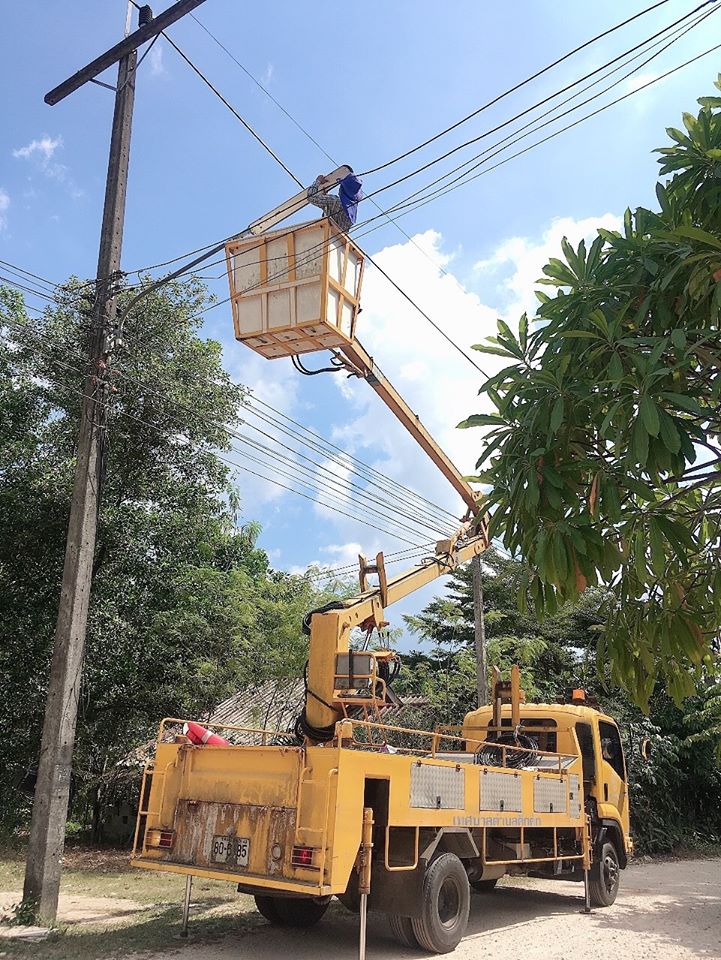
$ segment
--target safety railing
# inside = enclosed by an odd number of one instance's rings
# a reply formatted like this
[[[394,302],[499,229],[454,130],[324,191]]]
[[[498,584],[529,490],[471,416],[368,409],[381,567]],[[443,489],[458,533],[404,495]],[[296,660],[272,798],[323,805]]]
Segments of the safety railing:
[[[228,738],[230,746],[282,746],[290,748],[300,748],[295,734],[290,731],[271,730],[242,725],[202,721],[202,726],[213,732],[225,731],[229,734]],[[190,721],[178,718],[166,717],[160,723],[157,738],[158,742],[173,742],[177,736],[182,735],[182,726]],[[234,741],[233,734],[237,735]],[[244,736],[250,739],[241,739]],[[252,739],[258,742],[249,742]]]
[[[343,748],[369,750],[374,752],[403,754],[457,762],[462,761],[492,767],[509,767],[561,773],[567,770],[579,759],[576,755],[545,751],[536,748],[519,746],[515,744],[470,738],[441,730],[425,731],[358,719],[345,719],[336,725],[335,743]]]

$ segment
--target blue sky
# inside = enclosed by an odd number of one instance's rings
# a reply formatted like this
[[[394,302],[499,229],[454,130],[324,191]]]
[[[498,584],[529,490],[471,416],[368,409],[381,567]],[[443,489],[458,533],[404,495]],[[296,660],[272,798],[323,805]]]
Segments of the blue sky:
[[[196,14],[333,157],[364,171],[432,135],[583,41],[644,7],[640,2],[581,3],[564,0],[526,0],[514,4],[401,2],[352,6],[280,2],[258,6],[226,0],[207,0]],[[578,240],[600,224],[613,227],[627,205],[652,204],[657,164],[651,150],[664,142],[664,126],[679,125],[682,110],[695,110],[695,97],[710,93],[721,59],[717,52],[540,147],[401,219],[412,243],[391,223],[359,240],[406,291],[464,348],[494,332],[496,315],[515,323],[521,310],[533,305],[533,283],[548,255],[557,255],[561,236]],[[54,108],[43,104],[44,93],[121,37],[125,18],[125,0],[52,3],[28,0],[5,6],[0,84],[3,91],[0,131],[0,257],[53,280],[95,273],[113,94],[89,84]],[[123,265],[128,270],[167,259],[232,233],[297,191],[294,184],[161,38],[141,67],[137,87]],[[223,342],[227,368],[261,397],[400,482],[413,487],[455,514],[460,501],[383,409],[368,385],[328,377],[301,378],[286,361],[262,361],[232,339],[230,311],[223,305],[208,315],[204,330]],[[475,409],[480,375],[376,274],[366,273],[359,337],[464,471],[471,469],[480,447],[478,434],[455,431],[457,420]],[[240,472],[245,515],[263,522],[262,544],[280,569],[301,569],[311,561],[334,566],[353,560],[360,547],[368,554],[403,549],[405,542],[333,513]],[[331,167],[324,156],[190,18],[169,32],[304,183]],[[366,180],[367,193],[510,116],[603,63],[693,9],[693,3],[671,0],[661,8],[589,48],[407,161]],[[601,105],[714,44],[719,18],[715,15],[597,103]],[[379,197],[381,204],[398,200],[468,155],[469,150]],[[425,603],[435,591],[429,588],[390,611],[394,620]],[[228,289],[222,277],[210,286],[223,299]],[[334,464],[340,484],[347,475]]]

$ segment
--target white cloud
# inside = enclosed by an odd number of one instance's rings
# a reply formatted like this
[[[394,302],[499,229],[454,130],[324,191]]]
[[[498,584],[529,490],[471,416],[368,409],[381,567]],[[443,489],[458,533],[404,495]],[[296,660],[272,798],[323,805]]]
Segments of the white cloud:
[[[75,182],[69,172],[68,167],[55,159],[55,154],[58,149],[63,147],[63,138],[59,135],[54,138],[44,134],[40,139],[34,139],[29,143],[12,151],[13,157],[30,162],[48,178],[63,184],[70,196],[76,199],[82,196],[84,192]]]
[[[364,546],[357,542],[350,542],[341,544],[331,544],[320,549],[322,552],[331,556],[333,565],[339,567],[357,564],[359,554],[364,554]]]
[[[39,139],[35,139],[25,146],[14,150],[12,155],[16,158],[28,159],[34,157],[39,158],[41,165],[45,166],[50,163],[57,148],[63,144],[61,135],[55,138],[45,135]]]
[[[10,205],[10,198],[7,192],[2,188],[0,188],[0,231],[4,230],[7,225],[7,221],[6,212]]]
[[[262,85],[267,87],[271,83],[274,73],[274,66],[272,62],[268,62],[265,69],[263,73],[260,81]]]
[[[536,282],[542,275],[542,268],[552,256],[562,258],[561,241],[565,236],[575,248],[582,238],[588,243],[593,240],[599,227],[611,230],[619,230],[622,220],[610,212],[597,217],[589,217],[579,220],[568,217],[554,219],[539,241],[524,237],[513,237],[503,242],[490,257],[475,264],[474,269],[479,272],[500,271],[510,267],[510,273],[499,283],[498,292],[509,301],[502,311],[514,328],[521,313],[526,311],[531,315],[535,314],[537,302],[534,291],[538,288]]]
[[[156,43],[150,51],[148,55],[150,66],[150,71],[152,76],[158,76],[164,74],[166,72],[163,60],[163,49],[160,43]]]
[[[647,84],[657,79],[659,74],[651,72],[647,73],[640,73],[627,78],[625,85],[625,92],[633,92],[639,90]]]

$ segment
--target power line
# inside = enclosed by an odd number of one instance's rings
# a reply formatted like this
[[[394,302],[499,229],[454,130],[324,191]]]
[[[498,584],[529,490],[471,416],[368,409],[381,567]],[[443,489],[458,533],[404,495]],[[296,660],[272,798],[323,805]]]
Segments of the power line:
[[[415,543],[395,531],[379,526],[370,520],[341,509],[316,497],[309,496],[301,491],[282,483],[273,477],[253,470],[215,451],[213,455],[233,467],[241,470],[306,499],[347,518],[416,547]],[[47,354],[37,345],[25,342],[25,346],[38,352],[51,364],[58,364],[78,376],[82,376],[82,370]],[[165,432],[162,428],[140,417],[106,403],[105,407],[118,415],[135,421],[161,433]],[[62,380],[57,380],[61,386],[83,397],[87,396],[82,389],[74,387]],[[200,448],[199,444],[186,434],[182,439],[193,447]],[[308,487],[293,477],[293,482]],[[44,369],[43,376],[48,376],[48,372]],[[234,453],[240,452],[231,446]],[[269,464],[261,464],[267,468]],[[256,458],[249,457],[253,462]]]
[[[294,450],[297,455],[330,475],[331,481],[321,480],[313,473],[284,454],[251,440],[220,421],[200,414],[188,405],[150,388],[147,384],[123,373],[118,373],[121,378],[138,386],[144,393],[153,395],[178,408],[193,414],[206,424],[211,423],[220,427],[227,437],[231,436],[250,447],[263,456],[284,462],[296,470],[296,474],[290,474],[277,466],[276,462],[268,463],[246,452],[241,455],[261,466],[272,469],[288,479],[343,505],[347,503],[334,487],[344,492],[342,484],[334,478],[331,471]],[[421,529],[430,530],[443,536],[448,535],[448,526],[441,529],[421,516],[417,519],[401,512],[397,507],[365,491],[355,484],[350,483],[368,503],[353,503],[353,509],[364,517],[353,517],[361,522],[365,522],[365,516],[376,516],[391,523],[395,527],[417,535],[419,531],[404,521],[408,521]],[[55,358],[40,349],[36,340],[32,347],[53,362]],[[298,479],[297,472],[311,479],[310,484]],[[333,509],[332,505],[318,499],[318,503]],[[270,434],[266,434],[272,441],[279,443]],[[27,331],[15,325],[15,329],[21,329],[27,336]],[[241,454],[230,442],[231,449]],[[394,530],[391,535],[401,536]],[[389,508],[395,516],[384,509]],[[172,417],[179,423],[178,417]]]
[[[231,112],[255,139],[296,183],[303,189],[303,184],[291,171],[275,152],[210,81],[205,75],[168,35],[163,31],[163,36],[215,95]]]
[[[0,259],[0,265],[14,273],[18,274],[18,273],[42,283],[53,289],[57,289],[60,285],[27,270],[11,262]]]
[[[324,438],[288,415],[253,394],[249,406],[246,411],[278,426],[281,431],[291,436],[280,422],[268,414],[253,409],[253,404],[260,404],[306,433],[316,441],[303,441],[307,445],[321,453],[328,456],[335,456],[339,454],[357,465],[363,473],[367,474],[369,480],[392,494],[397,491],[416,499],[440,515],[444,514],[450,519],[457,523],[457,516],[424,497],[419,493],[382,473],[339,446]]]
[[[384,169],[415,153],[494,105],[592,44],[664,5],[669,0],[660,0],[652,5],[581,44],[535,73],[505,91],[453,124],[436,134],[432,137],[386,162],[363,172],[360,176],[367,176]]]
[[[346,470],[350,462],[351,470],[371,485],[378,487],[382,493],[389,494],[398,500],[399,496],[406,506],[421,517],[422,523],[437,533],[446,534],[450,520],[455,525],[459,521],[456,516],[409,488],[386,476],[331,442],[326,440],[275,408],[267,405],[270,410],[298,427],[315,439],[310,441],[294,431],[288,429],[273,417],[260,411],[246,408],[246,412],[251,413],[267,424],[273,425],[283,433],[315,452],[332,459]],[[170,403],[180,403],[124,372],[117,372],[124,378]],[[380,505],[395,508],[384,497],[370,494],[351,480],[348,484],[358,490],[361,496],[374,500]],[[276,443],[284,443],[265,431],[246,420],[247,427],[259,432]],[[296,451],[297,455],[311,463],[321,471],[333,474],[324,466]],[[224,423],[222,427],[243,442],[253,443]],[[445,525],[439,528],[438,521]],[[416,503],[408,502],[407,497]]]
[[[302,189],[304,185],[270,147],[259,136],[238,112],[190,59],[166,33],[163,33],[167,40],[188,64],[233,114],[252,134],[282,168]],[[391,280],[389,276],[370,256],[366,254],[369,260],[387,279],[432,325],[462,356],[484,376],[489,377],[473,359],[440,328],[413,300],[396,282]],[[668,0],[661,0],[662,4]]]
[[[285,115],[289,117],[292,121],[322,152],[333,162],[335,162],[333,159],[323,148],[308,132],[282,105],[277,100],[257,79],[252,76],[252,75],[236,57],[234,57],[232,53],[219,41],[217,37],[216,37],[209,31],[207,27],[194,17],[200,26],[204,29],[206,33],[211,36],[214,41],[221,47],[234,62],[248,75],[259,88],[263,90],[276,105],[283,111]],[[617,25],[609,31],[605,32],[604,34],[600,34],[599,37],[593,38],[589,41],[588,41],[580,47],[568,54],[563,58],[556,62],[561,62],[561,60],[565,59],[569,56],[591,43],[595,42],[595,40],[602,36],[604,36],[608,33],[614,32],[614,30],[618,29],[622,26],[631,21],[638,18],[640,16],[642,16],[647,12],[654,9],[659,6],[663,5],[663,3],[658,3],[644,11],[640,13]],[[421,249],[415,242],[412,237],[410,237],[390,215],[389,211],[385,210],[382,210],[380,215],[388,218],[403,234],[410,242],[414,243],[419,250],[430,260],[431,259],[426,252]],[[274,157],[289,174],[298,184],[302,186],[299,181],[289,170],[286,165],[282,163],[279,158],[276,157],[271,150],[271,153]],[[183,255],[178,257],[171,259],[173,260],[166,261],[160,264],[157,264],[151,267],[146,269],[153,269],[158,266],[168,265],[169,264],[177,261],[178,260],[183,259]],[[706,0],[706,4],[702,4],[689,14],[685,15],[686,16],[675,22],[678,23],[682,20],[696,12],[709,3],[715,2],[715,0]],[[442,273],[447,276],[453,276],[450,274],[440,265],[432,261],[436,269],[440,269]],[[193,251],[186,256],[189,256],[196,252],[209,249],[208,248],[213,245],[209,244],[200,248],[199,247],[197,251]],[[241,121],[241,122],[245,123],[242,117],[239,116],[227,102],[223,96],[219,94],[223,100],[238,117]],[[454,280],[458,283],[459,288],[463,290],[467,295],[467,292],[460,282],[454,276]],[[670,26],[664,29],[664,31],[659,31],[662,33],[672,28],[676,24],[671,24]],[[403,204],[402,202],[395,207],[390,209],[402,209]],[[523,86],[528,80],[518,85],[511,89],[516,89],[520,86]],[[196,71],[200,73],[196,67],[191,63],[191,65]],[[369,196],[364,199],[372,199],[373,194]],[[136,271],[130,271],[137,274],[142,271],[138,270]],[[556,64],[554,63],[545,69],[549,69]],[[189,58],[185,57],[185,55],[181,53],[189,63]],[[476,113],[485,108],[486,107],[481,107]],[[470,359],[467,354],[464,353],[467,359]],[[368,220],[363,222],[365,223],[372,222]],[[447,129],[453,129],[457,124],[452,127]],[[648,43],[648,40],[643,42],[644,44]],[[626,54],[620,55],[623,56],[627,55],[628,51],[627,50]],[[387,187],[383,187],[385,188],[380,189],[387,189]],[[438,139],[435,137],[431,139]],[[655,34],[654,37],[659,35]],[[633,47],[632,50],[637,48]],[[591,73],[586,76],[592,75]],[[664,3],[667,0],[663,0]],[[577,83],[581,81],[575,81]],[[214,92],[218,92],[215,89]],[[458,346],[457,349],[461,349]],[[511,92],[510,90],[506,93]],[[373,168],[376,169],[381,169],[379,168]],[[378,219],[376,218],[370,218],[373,219]],[[612,63],[616,61],[611,61]],[[598,69],[603,69],[602,67]],[[568,89],[567,87],[563,89]],[[554,96],[558,94],[557,92]],[[508,121],[509,123],[513,121]],[[373,172],[372,170],[368,172]],[[371,232],[370,230],[366,232]],[[505,96],[506,94],[501,95]],[[529,80],[531,79],[533,78],[529,78]],[[411,152],[415,152],[415,150]],[[222,302],[228,302],[227,301]],[[598,71],[593,71],[596,72]],[[544,102],[546,101],[541,101]],[[469,141],[472,142],[474,141]],[[426,189],[428,188],[423,188]],[[219,262],[221,261],[216,261]],[[216,304],[219,305],[221,304]]]
[[[358,496],[362,497],[394,511],[403,516],[409,515],[398,510],[397,504],[393,504],[374,494],[370,494],[361,486],[347,479],[347,485],[358,492]],[[443,536],[448,534],[448,525],[441,527],[421,514],[418,521],[412,518],[414,523]],[[336,480],[332,472],[325,466],[299,452],[294,450],[295,454],[303,460],[316,466],[320,471],[329,475],[333,478],[331,482],[342,489],[344,482]],[[265,450],[271,454],[294,465],[292,459],[255,442],[236,434],[242,442],[247,443]],[[276,443],[281,444],[279,440],[260,428],[246,422],[247,426],[259,432]]]
[[[205,24],[195,15],[191,13],[189,15],[198,25],[227,55],[248,77],[282,112],[330,161],[338,165],[322,146],[274,96],[233,54]]]
[[[459,177],[425,197],[411,203],[397,205],[391,208],[395,212],[407,207],[406,213],[400,213],[399,216],[404,216],[478,178],[523,155],[627,99],[641,92],[720,48],[721,43],[708,49],[610,102],[509,156],[499,162],[472,176],[467,175],[474,169],[501,153],[505,148],[492,155]]]
[[[667,38],[662,35],[672,34],[673,29],[718,0],[706,0],[701,5],[650,37],[599,67],[534,104],[507,120],[460,144],[405,175],[379,188],[364,199],[368,199],[412,178],[462,149],[473,144],[506,127],[588,79],[607,70],[616,63],[623,60],[640,49],[638,54],[605,75],[608,77],[655,47],[664,43]],[[690,26],[680,28],[675,37],[658,51],[627,74],[589,99],[578,104],[569,110],[553,118],[550,123],[598,98],[620,83],[633,73],[641,69],[671,46],[676,41],[719,9],[714,8],[701,14]],[[555,111],[604,79],[602,76],[530,122],[522,130]],[[442,176],[439,180],[462,168],[484,154],[478,154]],[[516,134],[512,134],[504,140],[498,141],[495,147]],[[662,37],[655,45],[650,42]]]
[[[370,256],[367,252],[363,251],[363,252],[366,257],[379,271],[408,302],[432,325],[447,341],[450,344],[476,369],[485,377],[488,378],[488,374],[454,341],[452,339],[425,311],[423,311],[421,307],[390,277],[386,271],[381,268],[375,259]],[[677,37],[671,41],[661,50],[636,67],[628,74],[607,87],[598,94],[578,104],[561,114],[556,116],[542,124],[531,129],[525,134],[523,134],[515,140],[513,140],[509,146],[518,141],[526,136],[532,135],[533,132],[536,132],[544,127],[566,115],[580,108],[590,102],[596,99],[604,93],[616,86],[630,75],[643,67],[652,59],[657,56],[670,46],[679,37]],[[588,119],[605,109],[638,92],[645,87],[641,87],[618,99],[607,105],[599,110],[595,111],[580,119],[583,120]],[[712,13],[716,12],[716,8],[700,16],[697,21],[683,31],[681,35],[699,24],[703,20],[707,18]],[[391,211],[396,211],[402,209],[406,205],[402,202],[391,208]],[[711,3],[715,2],[715,0],[707,0],[707,2],[703,4],[694,11],[692,12],[694,13]],[[572,124],[566,127],[565,127],[553,134],[555,136],[575,125],[576,124]],[[532,145],[533,147],[538,146],[542,143],[546,142],[553,137],[548,137]],[[441,188],[443,192],[440,190],[436,191],[437,196],[444,195],[448,190],[444,188]],[[661,79],[676,71],[672,70],[651,82],[655,82],[660,79]],[[461,181],[468,174],[465,174],[457,178],[457,181]],[[529,147],[527,150],[521,151],[513,156],[518,156],[528,151]],[[498,155],[498,153],[503,151],[497,151],[496,153],[492,153],[489,159],[492,159],[492,157]],[[421,204],[419,203],[412,208],[417,210]],[[686,66],[689,62],[694,62],[694,60],[690,60],[681,66]],[[476,166],[470,168],[469,173],[480,164],[476,164]],[[703,56],[717,48],[713,48],[701,56]],[[410,196],[413,197],[422,192],[422,190]],[[433,197],[424,198],[427,202]],[[439,179],[444,179],[449,175],[447,174]],[[670,28],[666,28],[666,30],[660,33],[666,32]],[[657,34],[650,39],[654,39]],[[447,188],[451,184],[446,184]],[[255,285],[260,287],[260,283]],[[685,17],[680,19],[683,20],[687,18]],[[643,85],[648,87],[649,84]],[[252,286],[249,290],[253,290]],[[679,20],[675,23],[681,22]],[[681,69],[679,67],[674,69]],[[422,189],[429,189],[427,187]],[[361,245],[357,244],[360,248]],[[648,41],[644,42],[648,44]],[[496,169],[494,167],[490,169]],[[500,166],[501,164],[495,165]],[[611,61],[612,63],[616,61]],[[471,177],[470,179],[475,179]],[[451,181],[452,183],[456,181]],[[676,24],[671,25],[675,26]]]
[[[22,292],[28,293],[51,302],[55,302],[55,297],[39,290],[31,287],[9,277],[0,274],[0,281]]]

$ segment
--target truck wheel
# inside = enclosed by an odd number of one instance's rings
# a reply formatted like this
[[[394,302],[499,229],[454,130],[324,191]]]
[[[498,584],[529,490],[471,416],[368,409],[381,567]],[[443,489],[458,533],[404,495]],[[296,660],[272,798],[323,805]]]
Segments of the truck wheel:
[[[280,919],[275,906],[278,898],[267,896],[257,895],[254,897],[257,910],[262,916],[272,924],[280,924]]]
[[[411,918],[395,914],[389,914],[388,918],[392,934],[397,941],[403,945],[410,948],[417,948],[419,944],[414,932]]]
[[[280,898],[272,898],[274,902],[274,908],[279,918],[278,922],[284,926],[302,928],[313,926],[322,918],[328,908],[330,898],[317,899],[313,898]]]
[[[618,892],[620,881],[620,862],[615,846],[611,841],[605,841],[602,847],[599,861],[594,863],[590,872],[589,882],[590,900],[593,907],[605,907],[613,904]]]
[[[475,892],[482,893],[491,893],[495,888],[498,881],[496,877],[495,879],[479,880],[470,881],[470,886]]]
[[[445,853],[432,862],[426,870],[423,885],[422,917],[412,919],[413,930],[420,946],[433,953],[448,953],[455,949],[466,931],[470,906],[470,890],[468,878],[462,862],[455,854]]]

